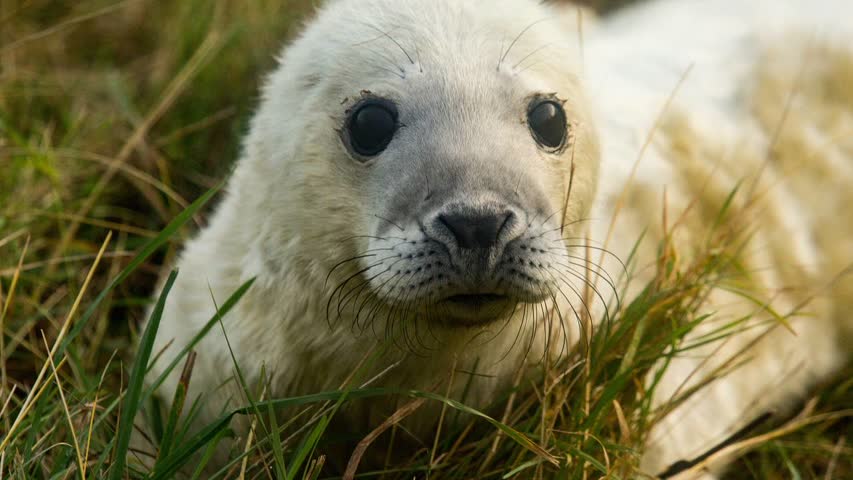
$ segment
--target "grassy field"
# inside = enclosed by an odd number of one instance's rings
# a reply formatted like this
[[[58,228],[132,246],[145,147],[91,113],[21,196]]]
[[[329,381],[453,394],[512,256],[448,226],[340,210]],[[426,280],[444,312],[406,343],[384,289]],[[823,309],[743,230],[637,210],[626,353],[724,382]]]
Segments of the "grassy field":
[[[313,8],[310,0],[183,0],[177,3],[158,0],[0,0],[0,371],[0,478],[170,478],[181,464],[201,465],[210,446],[228,433],[224,423],[195,438],[182,431],[180,421],[161,426],[159,459],[152,473],[122,465],[133,411],[147,393],[139,388],[142,371],[131,346],[144,334],[137,330],[163,264],[170,261],[183,240],[204,222],[205,207],[192,202],[223,180],[236,156],[264,72],[273,66],[273,55]],[[611,328],[597,333],[588,352],[591,368],[570,370],[566,365],[536,374],[540,381],[520,386],[496,401],[493,421],[430,392],[412,395],[412,409],[421,401],[445,402],[448,415],[462,415],[462,428],[442,430],[435,444],[364,478],[631,478],[637,461],[636,451],[653,416],[640,380],[683,329],[674,318],[693,318],[691,295],[712,283],[714,260],[709,257],[675,275],[662,266],[660,277],[637,299],[626,299]],[[853,369],[839,380],[823,387],[793,420],[781,420],[751,433],[763,441],[735,446],[750,451],[732,470],[731,478],[853,479],[853,423],[839,412],[853,405]],[[262,401],[248,412],[257,424],[254,436],[214,478],[324,478],[323,447],[334,441],[324,428],[341,401],[382,392],[352,391],[308,398],[299,424],[278,425],[266,406],[286,406],[290,400]],[[650,322],[673,327],[652,332],[642,327]]]

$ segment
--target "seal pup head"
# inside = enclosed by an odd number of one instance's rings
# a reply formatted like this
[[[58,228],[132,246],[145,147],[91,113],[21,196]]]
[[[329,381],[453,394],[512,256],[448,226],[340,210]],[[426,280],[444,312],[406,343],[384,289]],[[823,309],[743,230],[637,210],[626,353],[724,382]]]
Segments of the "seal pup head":
[[[246,145],[247,157],[235,172],[235,184],[265,217],[255,250],[266,270],[300,276],[302,282],[323,281],[330,319],[344,317],[361,326],[378,320],[424,318],[430,325],[465,326],[484,324],[520,313],[541,314],[564,299],[577,304],[585,272],[576,252],[597,184],[598,148],[579,81],[580,70],[574,59],[580,56],[574,22],[562,22],[554,9],[529,0],[339,0],[330,3],[282,56],[280,68],[270,78]]]

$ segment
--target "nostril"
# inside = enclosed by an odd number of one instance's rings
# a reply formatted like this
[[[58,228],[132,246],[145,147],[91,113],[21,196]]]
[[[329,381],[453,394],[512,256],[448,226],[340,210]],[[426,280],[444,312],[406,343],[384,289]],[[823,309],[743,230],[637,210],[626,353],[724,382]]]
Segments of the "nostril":
[[[484,248],[489,248],[496,245],[502,231],[509,222],[512,216],[512,212],[503,212],[498,214],[474,214],[452,213],[439,215],[437,219],[454,238],[458,246],[463,249]]]
[[[507,227],[514,215],[512,212],[505,212],[502,216],[503,219],[498,230],[497,236],[499,237],[504,231]]]

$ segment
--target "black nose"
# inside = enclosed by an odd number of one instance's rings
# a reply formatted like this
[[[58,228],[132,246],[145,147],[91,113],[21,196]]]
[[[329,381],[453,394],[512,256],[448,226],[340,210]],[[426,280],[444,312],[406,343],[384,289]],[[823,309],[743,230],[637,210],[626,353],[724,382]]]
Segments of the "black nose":
[[[463,249],[484,248],[490,248],[497,244],[500,233],[512,215],[511,211],[500,213],[450,213],[439,215],[438,220],[454,237],[459,248]]]

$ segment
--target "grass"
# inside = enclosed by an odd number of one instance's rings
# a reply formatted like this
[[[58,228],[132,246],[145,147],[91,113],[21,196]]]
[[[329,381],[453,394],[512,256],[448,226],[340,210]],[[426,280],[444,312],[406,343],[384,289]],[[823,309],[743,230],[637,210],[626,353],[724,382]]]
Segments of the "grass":
[[[245,416],[255,426],[252,436],[216,478],[324,478],[324,452],[336,442],[328,427],[337,410],[355,399],[395,393],[409,399],[405,408],[415,409],[424,402],[442,402],[446,416],[460,417],[459,427],[444,426],[436,442],[370,478],[630,478],[637,462],[637,449],[653,415],[640,379],[697,317],[693,300],[712,283],[724,259],[708,256],[682,266],[662,248],[658,278],[636,298],[627,299],[610,324],[596,332],[587,351],[589,369],[570,363],[533,373],[534,382],[519,384],[483,413],[433,392],[395,392],[359,387],[289,399],[269,399],[262,386],[245,385],[252,405],[230,413],[201,432],[187,433],[183,420],[197,408],[184,402],[182,390],[174,392],[179,411],[165,412],[156,433],[161,451],[151,472],[124,463],[134,411],[150,396],[140,382],[151,352],[145,348],[157,323],[157,308],[146,332],[137,331],[163,265],[173,260],[177,246],[204,220],[204,206],[236,157],[263,73],[273,66],[273,55],[312,7],[308,0],[186,0],[181,2],[93,0],[78,1],[0,0],[0,381],[0,478],[171,478],[182,465],[202,479],[210,475],[200,470],[218,442],[229,435],[228,419]],[[853,478],[853,451],[850,420],[834,414],[853,405],[853,370],[839,380],[823,386],[810,401],[799,419],[775,429],[733,468],[732,478]],[[291,423],[279,424],[272,410],[285,408],[300,412]],[[191,382],[191,353],[174,366]],[[219,308],[225,312],[241,297],[243,288]]]

